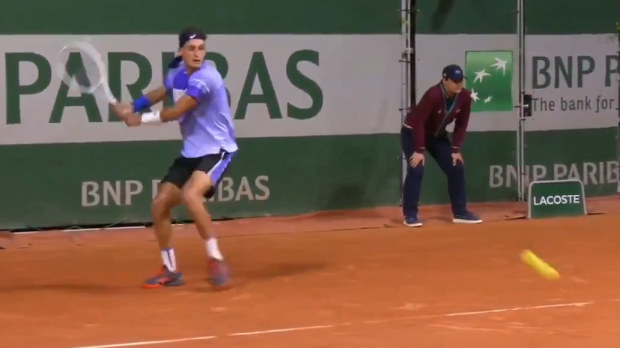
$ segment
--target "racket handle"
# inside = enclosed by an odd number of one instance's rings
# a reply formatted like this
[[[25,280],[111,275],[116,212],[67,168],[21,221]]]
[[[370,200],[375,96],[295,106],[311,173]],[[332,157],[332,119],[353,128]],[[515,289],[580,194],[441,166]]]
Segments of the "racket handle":
[[[104,85],[104,90],[107,99],[110,104],[117,104],[118,102],[118,101],[114,96],[106,82]]]

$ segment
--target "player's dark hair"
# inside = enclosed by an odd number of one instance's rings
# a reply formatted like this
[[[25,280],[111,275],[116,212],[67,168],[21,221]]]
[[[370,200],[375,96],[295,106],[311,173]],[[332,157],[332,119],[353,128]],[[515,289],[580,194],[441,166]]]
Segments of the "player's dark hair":
[[[188,40],[192,39],[199,39],[206,40],[207,36],[202,29],[194,26],[189,26],[184,29],[178,36],[179,48],[183,47]],[[177,68],[182,60],[182,56],[177,56],[168,64],[169,68]]]
[[[192,38],[206,40],[207,36],[201,28],[190,26],[191,27],[186,27],[178,36],[179,44],[179,48],[183,47],[184,44]]]

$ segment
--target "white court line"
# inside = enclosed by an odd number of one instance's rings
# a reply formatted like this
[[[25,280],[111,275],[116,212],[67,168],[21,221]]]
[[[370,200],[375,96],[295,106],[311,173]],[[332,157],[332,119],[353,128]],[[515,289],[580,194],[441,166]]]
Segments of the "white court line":
[[[320,329],[332,328],[336,326],[341,326],[347,324],[330,324],[328,325],[321,325],[301,327],[285,328],[259,331],[245,332],[228,334],[228,336],[248,336],[265,334],[274,333],[288,332],[295,331],[309,330]]]
[[[596,303],[593,301],[579,302],[517,307],[474,311],[458,312],[430,315],[424,315],[397,317],[379,320],[370,320],[358,323],[357,324],[374,324],[419,319],[455,317],[478,316],[489,314],[510,312],[536,310],[571,307],[583,307]],[[218,336],[199,336],[174,339],[136,342],[110,344],[89,346],[71,347],[74,348],[113,348],[152,345],[171,343],[175,343],[189,341],[209,340],[218,338]],[[326,329],[356,324],[349,322],[345,323],[308,326],[285,328],[245,332],[231,333],[223,336],[229,336],[233,337],[240,336],[253,336],[272,333],[280,333],[298,331]]]
[[[568,307],[583,307],[587,305],[593,304],[596,302],[591,301],[587,302],[583,302],[567,303],[544,305],[508,308],[476,311],[464,312],[460,312],[432,315],[423,315],[400,317],[378,320],[370,320],[363,322],[367,324],[374,324],[381,323],[417,319],[425,319],[449,317],[472,316],[488,314],[500,313],[518,311],[533,310]]]
[[[103,345],[87,346],[75,347],[73,348],[106,348],[127,347],[138,346],[153,345],[169,343],[176,343],[190,341],[195,341],[208,340],[217,338],[217,336],[198,336],[196,337],[183,338],[175,339],[159,340],[149,341],[131,342],[127,343],[107,344]]]

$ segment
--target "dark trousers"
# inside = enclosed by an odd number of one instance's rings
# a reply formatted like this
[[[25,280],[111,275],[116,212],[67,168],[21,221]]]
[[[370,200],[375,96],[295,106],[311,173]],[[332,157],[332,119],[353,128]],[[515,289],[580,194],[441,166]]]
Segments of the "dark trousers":
[[[464,166],[459,161],[455,167],[452,162],[452,148],[451,143],[446,134],[440,134],[439,136],[426,139],[425,161],[428,163],[429,159],[428,153],[432,156],[447,177],[448,189],[451,202],[452,211],[454,215],[462,214],[466,212],[466,200]],[[403,189],[403,214],[406,216],[417,216],[418,212],[418,205],[421,192],[421,186],[424,173],[424,166],[420,164],[414,168],[408,163],[408,167]],[[406,157],[408,162],[414,151],[414,142],[412,130],[403,126],[401,129],[401,144],[402,150]]]

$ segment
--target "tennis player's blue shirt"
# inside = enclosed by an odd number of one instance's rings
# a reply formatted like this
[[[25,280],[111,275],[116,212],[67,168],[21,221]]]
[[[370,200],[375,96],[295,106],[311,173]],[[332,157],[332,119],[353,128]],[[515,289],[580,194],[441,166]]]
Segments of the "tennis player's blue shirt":
[[[201,68],[188,76],[185,64],[181,63],[178,67],[169,70],[164,82],[164,86],[176,103],[184,94],[193,97],[198,103],[197,107],[181,116],[179,120],[180,128],[183,140],[181,155],[187,158],[194,158],[212,154],[219,154],[222,149],[230,153],[237,151],[238,147],[236,140],[234,124],[232,122],[225,83],[216,68],[205,61]]]

